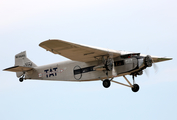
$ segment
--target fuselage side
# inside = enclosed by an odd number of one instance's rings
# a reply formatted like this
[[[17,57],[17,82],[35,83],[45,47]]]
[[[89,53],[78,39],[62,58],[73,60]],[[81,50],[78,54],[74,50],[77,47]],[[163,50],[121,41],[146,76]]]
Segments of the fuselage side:
[[[27,79],[49,80],[60,81],[88,81],[99,80],[113,77],[112,75],[112,71],[110,71],[108,72],[108,76],[104,73],[107,71],[98,70],[94,70],[94,67],[98,65],[99,65],[99,61],[89,62],[88,63],[75,61],[63,61],[65,62],[60,62],[52,64],[42,66],[34,67],[32,71],[26,72],[25,77]],[[116,72],[117,70],[117,75],[116,77],[124,75],[131,74],[133,71],[138,69],[139,68],[138,64],[138,60],[135,58],[129,58],[123,59],[119,57],[117,59],[116,57],[114,61]]]

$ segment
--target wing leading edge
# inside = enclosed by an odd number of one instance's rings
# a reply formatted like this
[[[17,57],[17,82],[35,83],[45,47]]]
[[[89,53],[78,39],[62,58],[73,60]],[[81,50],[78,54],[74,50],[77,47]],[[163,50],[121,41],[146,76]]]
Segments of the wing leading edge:
[[[55,54],[58,54],[67,58],[75,61],[86,62],[95,61],[95,57],[96,58],[100,56],[108,56],[113,54],[113,58],[120,56],[131,54],[138,54],[136,53],[124,51],[119,51],[108,49],[101,48],[78,44],[65,41],[56,39],[51,39],[53,40],[48,40],[40,43],[39,46]],[[163,57],[151,56],[153,60],[154,63],[159,62],[170,60],[172,60],[172,58]],[[148,55],[141,54],[140,56],[144,57]]]
[[[54,39],[52,40],[48,40],[43,42],[39,44],[39,46],[55,54],[58,54],[65,57],[75,61],[87,62],[94,61],[96,57],[106,55],[113,54],[113,56],[114,58],[119,56],[122,54],[118,51],[107,49],[100,48],[96,47],[93,47],[85,45],[76,44],[74,43],[68,42],[61,40]]]

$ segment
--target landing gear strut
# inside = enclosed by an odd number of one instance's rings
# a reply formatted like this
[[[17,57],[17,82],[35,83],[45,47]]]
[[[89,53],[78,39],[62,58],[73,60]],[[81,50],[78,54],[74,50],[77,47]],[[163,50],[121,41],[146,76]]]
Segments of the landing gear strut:
[[[110,81],[111,81],[118,84],[126,86],[131,88],[133,92],[138,92],[140,87],[139,86],[138,84],[135,84],[134,75],[133,76],[133,85],[130,83],[128,79],[124,76],[123,76],[125,80],[126,80],[129,85],[122,83],[112,80],[113,78],[110,80],[106,79],[103,81],[103,85],[106,89],[107,88],[110,86]]]
[[[133,92],[137,92],[139,90],[139,86],[140,85],[136,84],[135,83],[134,77],[136,76],[132,75],[133,81],[133,87],[131,88]]]
[[[20,82],[23,82],[24,78],[24,73],[19,79]]]

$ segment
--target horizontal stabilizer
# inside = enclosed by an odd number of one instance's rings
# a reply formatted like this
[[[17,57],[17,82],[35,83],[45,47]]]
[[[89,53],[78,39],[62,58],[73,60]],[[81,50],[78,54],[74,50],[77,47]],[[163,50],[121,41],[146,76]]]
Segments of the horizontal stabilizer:
[[[2,71],[6,71],[17,72],[24,72],[32,70],[34,68],[29,67],[17,66],[12,66],[14,67],[7,68]]]

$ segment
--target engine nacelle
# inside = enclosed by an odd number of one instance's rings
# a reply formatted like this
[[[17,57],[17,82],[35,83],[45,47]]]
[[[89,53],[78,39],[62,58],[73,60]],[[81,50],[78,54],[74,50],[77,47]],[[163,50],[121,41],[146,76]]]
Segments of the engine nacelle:
[[[147,67],[151,67],[153,62],[153,61],[150,55],[147,55],[144,59],[144,65]]]

